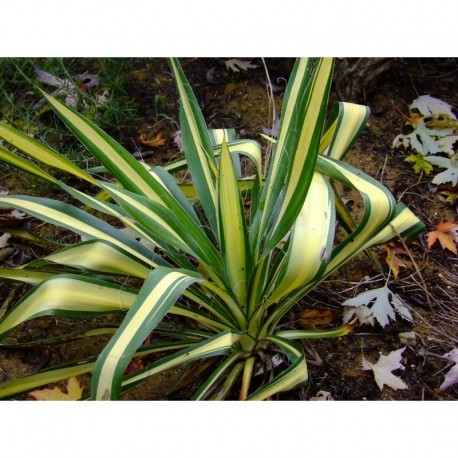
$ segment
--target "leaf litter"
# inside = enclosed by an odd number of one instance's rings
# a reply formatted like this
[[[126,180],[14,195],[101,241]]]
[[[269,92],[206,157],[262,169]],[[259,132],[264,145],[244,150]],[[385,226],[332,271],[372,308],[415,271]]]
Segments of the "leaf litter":
[[[363,357],[362,362],[362,370],[372,370],[374,375],[375,380],[380,390],[382,391],[385,385],[395,390],[401,390],[408,389],[408,387],[402,379],[391,372],[400,369],[404,369],[404,365],[401,363],[402,357],[405,347],[391,352],[387,355],[381,355],[377,363],[374,364]]]

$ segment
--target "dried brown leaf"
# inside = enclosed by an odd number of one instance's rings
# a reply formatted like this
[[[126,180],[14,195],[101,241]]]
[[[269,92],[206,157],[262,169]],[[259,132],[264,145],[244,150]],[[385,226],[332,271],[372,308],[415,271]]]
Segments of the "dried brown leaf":
[[[437,225],[435,230],[431,231],[426,234],[428,250],[438,241],[443,249],[447,249],[453,252],[454,254],[458,254],[456,245],[458,242],[458,224],[453,223],[448,221],[443,221]]]
[[[163,136],[162,132],[160,130],[154,137],[150,137],[145,133],[141,134],[139,138],[140,143],[153,148],[158,147],[165,145],[167,141]]]
[[[298,318],[299,323],[306,329],[317,329],[317,326],[322,325],[327,325],[331,323],[333,319],[337,316],[337,313],[329,310],[324,310],[304,309],[300,314]]]

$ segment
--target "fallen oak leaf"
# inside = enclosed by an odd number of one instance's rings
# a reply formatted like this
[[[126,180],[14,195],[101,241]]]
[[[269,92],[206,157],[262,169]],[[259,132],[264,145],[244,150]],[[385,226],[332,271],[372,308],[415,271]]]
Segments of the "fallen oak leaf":
[[[37,400],[48,401],[72,401],[81,399],[83,390],[76,377],[70,377],[67,382],[67,393],[62,392],[60,388],[56,386],[52,390],[47,388],[41,390],[37,390],[27,393],[33,397]]]
[[[380,390],[382,391],[385,385],[395,390],[401,390],[409,388],[399,377],[392,374],[392,371],[399,369],[404,369],[404,367],[401,363],[402,355],[406,347],[391,352],[387,355],[381,355],[377,363],[373,364],[363,357],[362,362],[362,370],[373,370],[375,380]]]
[[[435,230],[431,231],[426,234],[427,244],[428,250],[439,240],[442,249],[447,249],[451,251],[455,254],[458,254],[456,245],[454,245],[458,243],[458,225],[447,221],[443,221],[436,226]]]
[[[162,132],[160,130],[154,137],[148,138],[148,135],[145,133],[141,134],[139,138],[140,143],[150,147],[159,147],[164,145],[168,142],[167,141],[163,136]]]

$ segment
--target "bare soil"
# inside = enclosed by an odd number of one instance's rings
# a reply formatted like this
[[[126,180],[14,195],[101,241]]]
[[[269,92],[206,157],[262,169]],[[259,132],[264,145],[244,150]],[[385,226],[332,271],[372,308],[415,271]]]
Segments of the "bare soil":
[[[390,279],[390,288],[400,296],[413,311],[413,323],[399,319],[384,328],[361,326],[349,335],[337,339],[303,342],[308,355],[310,378],[308,387],[279,395],[278,400],[307,400],[321,390],[331,393],[334,400],[449,400],[458,398],[458,387],[454,386],[439,394],[438,389],[450,364],[439,357],[458,345],[458,289],[457,256],[437,244],[428,251],[423,234],[410,248],[410,256],[402,257],[408,267],[402,268],[398,277]],[[369,104],[372,112],[367,128],[346,158],[348,162],[381,181],[425,223],[428,231],[442,220],[458,223],[457,204],[447,203],[430,183],[430,178],[414,173],[410,164],[404,161],[407,153],[392,149],[391,144],[405,123],[401,113],[408,114],[408,105],[420,95],[427,94],[442,99],[457,109],[458,104],[456,60],[414,59],[399,59],[387,70],[365,81],[366,87],[352,87],[351,94],[343,94],[345,101]],[[239,138],[253,138],[267,146],[258,133],[272,125],[272,112],[264,67],[260,59],[252,60],[259,67],[235,74],[224,67],[224,59],[185,59],[182,63],[210,127],[234,127]],[[123,139],[124,146],[149,162],[157,165],[164,164],[177,156],[179,152],[172,139],[177,127],[177,111],[175,87],[164,61],[155,61],[154,72],[146,59],[135,59],[129,79],[129,93],[139,106],[139,121]],[[369,287],[382,287],[385,281],[366,255],[362,255],[345,266],[300,303],[290,316],[291,322],[297,321],[304,308],[334,311],[335,317],[331,324],[339,324],[342,320],[342,302]],[[31,349],[0,349],[0,383],[58,364],[96,355],[107,339],[94,338],[84,342],[71,342],[57,346],[43,346]],[[406,370],[396,372],[408,386],[407,390],[379,389],[369,371],[360,371],[362,356],[373,362],[381,355],[405,346],[403,362]],[[176,382],[184,375],[179,371],[173,371],[146,383],[125,395],[125,399],[181,399],[187,395]],[[24,324],[12,337],[13,341],[24,342],[75,329],[91,323],[46,316]],[[279,114],[286,81],[293,64],[293,59],[266,59],[267,65],[274,90],[275,108]],[[44,193],[20,172],[1,177],[0,185],[7,186],[11,193]],[[3,313],[25,293],[25,286],[2,282],[0,286],[0,309]],[[143,132],[153,136],[160,130],[167,139],[167,145],[152,150],[139,144],[138,139]],[[27,221],[26,225],[42,235],[57,240],[72,236],[64,231],[55,232],[35,221]],[[205,374],[205,369],[197,364],[184,377],[189,388]],[[165,101],[161,116],[156,119],[152,109],[156,94],[163,96]],[[399,332],[415,331],[415,342],[405,345],[400,341]],[[383,250],[377,248],[374,252],[385,272],[389,271]],[[96,70],[96,62],[81,59],[81,71]],[[37,246],[21,247],[31,256],[40,254]],[[89,376],[81,379],[84,387],[89,388]],[[45,188],[46,196],[56,193],[55,189]],[[334,86],[331,99],[337,98]],[[339,92],[346,86],[340,81]],[[24,395],[17,399],[31,399]]]

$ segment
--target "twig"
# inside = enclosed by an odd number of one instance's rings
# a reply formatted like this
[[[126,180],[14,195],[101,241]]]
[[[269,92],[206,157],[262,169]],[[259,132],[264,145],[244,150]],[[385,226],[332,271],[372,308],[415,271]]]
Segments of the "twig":
[[[430,298],[430,294],[427,289],[425,280],[424,279],[416,262],[411,252],[407,246],[407,245],[393,224],[390,223],[390,226],[397,236],[402,244],[408,255],[412,263],[417,274],[421,281],[423,288],[423,289],[426,294],[426,299],[429,307],[431,311],[433,311],[433,307]]]

